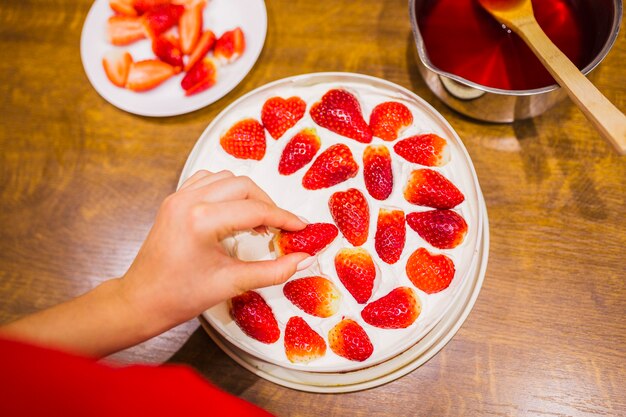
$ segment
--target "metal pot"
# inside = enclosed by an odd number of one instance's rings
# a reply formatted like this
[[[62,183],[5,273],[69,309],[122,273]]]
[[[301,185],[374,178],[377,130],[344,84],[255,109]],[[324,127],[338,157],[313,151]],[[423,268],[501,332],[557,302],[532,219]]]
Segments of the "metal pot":
[[[534,117],[541,114],[566,97],[566,93],[556,84],[541,88],[529,90],[505,90],[484,86],[448,72],[442,71],[432,64],[427,53],[418,23],[418,16],[425,0],[409,0],[409,12],[418,55],[418,66],[425,82],[435,95],[452,108],[465,115],[479,120],[504,123]],[[622,15],[622,0],[577,0],[588,4],[589,9],[593,10],[599,31],[598,38],[605,42],[598,42],[595,58],[581,71],[586,75],[594,69],[605,57],[615,41],[619,31]]]

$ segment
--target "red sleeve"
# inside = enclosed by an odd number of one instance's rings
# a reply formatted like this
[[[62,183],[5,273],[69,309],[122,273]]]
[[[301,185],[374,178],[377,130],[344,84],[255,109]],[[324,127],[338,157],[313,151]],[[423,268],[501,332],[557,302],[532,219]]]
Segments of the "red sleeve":
[[[176,365],[156,366],[137,365],[125,367],[115,367],[103,364],[91,359],[13,341],[0,339],[0,416],[152,416],[247,416],[272,417],[269,413],[245,401],[222,391],[210,384],[191,368]]]

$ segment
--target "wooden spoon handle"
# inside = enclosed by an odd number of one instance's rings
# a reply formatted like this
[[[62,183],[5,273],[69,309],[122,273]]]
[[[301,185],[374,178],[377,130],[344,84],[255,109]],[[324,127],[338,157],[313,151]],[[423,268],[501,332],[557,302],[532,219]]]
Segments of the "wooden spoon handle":
[[[520,35],[534,52],[555,79],[566,91],[570,97],[606,140],[622,155],[626,155],[626,116],[605,97],[553,43],[543,31],[532,16],[521,22],[517,22],[516,32]]]

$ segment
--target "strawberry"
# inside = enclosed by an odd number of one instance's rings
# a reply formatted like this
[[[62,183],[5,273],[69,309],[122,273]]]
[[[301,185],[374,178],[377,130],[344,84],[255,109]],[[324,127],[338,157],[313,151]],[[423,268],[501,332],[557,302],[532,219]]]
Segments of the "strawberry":
[[[110,81],[115,85],[119,87],[125,87],[126,82],[131,65],[133,61],[132,56],[127,51],[111,50],[105,54],[102,61],[103,67],[106,74]]]
[[[338,234],[338,230],[334,225],[327,223],[312,223],[307,225],[304,229],[295,232],[281,231],[274,236],[273,240],[274,246],[277,252],[278,256],[280,256],[295,252],[305,252],[312,256],[318,253],[332,242]]]
[[[254,119],[248,118],[235,123],[225,134],[220,137],[220,143],[223,149],[229,154],[239,159],[247,159],[260,160],[265,156],[266,144],[265,131],[260,123]]]
[[[164,36],[159,36],[153,40],[152,45],[152,49],[155,54],[158,58],[174,67],[175,71],[180,72],[183,66],[183,56],[180,50],[168,37]]]
[[[112,10],[117,14],[128,16],[137,16],[137,12],[133,6],[132,0],[109,0],[109,5]]]
[[[261,120],[264,126],[274,139],[279,139],[286,131],[297,123],[304,115],[306,108],[306,103],[299,97],[295,96],[287,99],[279,97],[273,97],[267,100],[262,107]]]
[[[153,39],[177,24],[185,9],[184,6],[166,3],[158,5],[148,10],[143,16],[145,22],[145,26],[147,31]]]
[[[231,317],[244,333],[253,338],[263,343],[271,344],[277,341],[280,335],[280,331],[276,320],[272,310],[260,294],[254,291],[248,291],[240,295],[234,297],[229,300],[229,312]]]
[[[361,192],[353,187],[344,192],[336,192],[331,195],[328,204],[331,214],[337,226],[341,232],[350,243],[355,246],[360,246],[367,240],[369,227],[369,209],[367,201]]]
[[[307,128],[299,132],[288,142],[283,151],[279,163],[278,170],[281,175],[289,175],[294,173],[311,161],[320,148],[320,140],[314,128]]]
[[[351,319],[344,319],[329,331],[328,336],[329,345],[332,351],[336,354],[347,359],[361,362],[370,357],[373,352],[373,346],[366,332],[358,323]]]
[[[320,276],[311,276],[292,280],[286,283],[283,288],[283,293],[287,299],[300,309],[309,314],[315,316],[325,318],[332,316],[338,311],[341,298],[341,294],[335,285],[327,279]]]
[[[412,124],[413,120],[412,114],[406,105],[398,102],[385,102],[376,106],[372,111],[370,118],[370,126],[373,135],[387,141],[392,141],[398,138],[398,136],[404,129]]]
[[[442,249],[452,249],[459,245],[463,240],[467,232],[468,227],[463,217],[451,210],[430,210],[430,211],[410,213],[406,216],[407,224],[414,230],[425,240],[434,247]]]
[[[315,123],[338,134],[358,141],[364,143],[370,143],[372,140],[372,133],[370,128],[363,118],[360,105],[356,97],[346,90],[340,89],[332,89],[325,94],[320,101],[316,102],[310,109],[310,114]]]
[[[245,51],[245,37],[242,29],[238,27],[232,30],[224,32],[216,41],[214,49],[214,56],[217,58],[227,62],[232,62],[238,58]]]
[[[359,304],[367,303],[372,294],[377,273],[375,265],[369,253],[364,248],[342,248],[336,255],[334,261],[336,271],[338,277],[344,286]]]
[[[135,91],[144,91],[149,90],[159,85],[171,77],[175,74],[175,69],[169,64],[159,60],[152,59],[131,63],[126,83],[126,88]]]
[[[393,187],[393,177],[391,157],[389,151],[385,145],[370,145],[365,148],[363,155],[363,171],[365,186],[371,196],[378,200],[384,200],[388,198],[392,191]]]
[[[450,160],[450,156],[446,140],[435,134],[423,134],[410,137],[397,142],[394,146],[395,152],[400,156],[410,162],[428,166],[443,166]]]
[[[302,179],[302,184],[305,189],[314,190],[330,187],[355,176],[358,171],[358,166],[354,159],[350,150],[346,145],[339,143],[331,146],[319,155]]]
[[[190,69],[182,80],[181,85],[185,91],[185,95],[189,96],[200,92],[209,88],[215,84],[217,75],[215,66],[212,60],[206,58],[196,63],[191,69]]]
[[[138,14],[144,14],[149,10],[156,7],[161,5],[168,4],[172,1],[169,0],[132,0],[132,4],[134,8]]]
[[[381,260],[389,264],[393,264],[398,261],[402,253],[405,243],[406,232],[404,211],[400,210],[394,210],[381,208],[378,215],[377,228],[375,235],[375,249]]]
[[[453,208],[465,200],[464,196],[457,187],[442,175],[436,171],[429,169],[419,169],[412,172],[409,177],[404,190],[404,196],[407,201],[413,204],[441,209],[449,209]]]
[[[107,38],[111,44],[121,46],[130,44],[147,36],[142,21],[141,17],[136,17],[120,15],[113,15],[107,21]]]
[[[185,8],[184,11],[180,17],[179,24],[179,31],[181,39],[181,50],[186,54],[191,54],[194,50],[202,32],[203,22],[203,15],[204,3],[197,3]],[[193,63],[188,66],[193,66]]]
[[[365,322],[376,327],[386,329],[398,329],[408,327],[415,322],[421,311],[421,305],[419,300],[416,295],[414,290],[408,287],[398,287],[386,295],[370,303],[362,310],[361,315]]]
[[[216,39],[215,34],[210,30],[206,30],[200,37],[195,47],[190,55],[187,63],[185,66],[185,71],[189,71],[198,61],[204,58],[213,47]]]
[[[424,248],[418,248],[409,258],[406,265],[406,273],[411,282],[418,288],[428,294],[436,293],[448,288],[455,274],[455,267],[453,261],[443,254],[437,255],[432,254]]]
[[[308,325],[305,320],[298,316],[294,316],[289,319],[286,326],[284,336],[284,346],[286,355],[289,361],[293,363],[307,363],[325,355],[326,349],[326,344],[323,338]]]

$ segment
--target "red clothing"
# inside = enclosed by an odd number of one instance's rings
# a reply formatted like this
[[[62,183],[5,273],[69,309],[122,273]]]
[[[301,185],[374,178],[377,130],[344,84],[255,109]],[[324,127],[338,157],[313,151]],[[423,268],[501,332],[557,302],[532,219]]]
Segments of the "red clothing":
[[[236,397],[222,391],[210,384],[191,368],[173,365],[157,366],[136,365],[125,367],[109,366],[90,359],[14,341],[0,339],[0,416],[6,417],[21,416],[151,416],[245,416],[272,417],[269,413]]]

